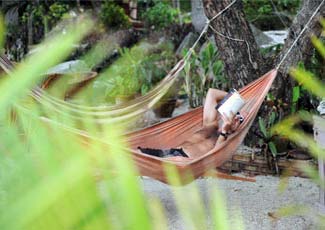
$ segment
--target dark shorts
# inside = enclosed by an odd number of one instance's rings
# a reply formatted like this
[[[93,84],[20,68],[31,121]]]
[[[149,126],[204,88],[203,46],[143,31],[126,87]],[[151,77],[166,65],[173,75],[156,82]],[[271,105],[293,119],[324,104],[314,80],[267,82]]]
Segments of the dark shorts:
[[[139,150],[143,153],[154,156],[158,157],[162,157],[163,158],[179,156],[184,157],[188,157],[188,155],[184,152],[182,148],[178,148],[164,149],[160,149],[144,148],[138,147]]]

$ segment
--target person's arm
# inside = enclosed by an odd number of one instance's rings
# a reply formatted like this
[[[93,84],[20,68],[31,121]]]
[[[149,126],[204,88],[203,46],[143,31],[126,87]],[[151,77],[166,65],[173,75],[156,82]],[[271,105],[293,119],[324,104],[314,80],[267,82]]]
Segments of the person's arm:
[[[205,101],[203,111],[203,126],[207,128],[210,127],[212,127],[217,128],[218,126],[217,120],[218,116],[218,112],[215,109],[216,104],[224,98],[227,94],[227,92],[221,90],[209,88]]]

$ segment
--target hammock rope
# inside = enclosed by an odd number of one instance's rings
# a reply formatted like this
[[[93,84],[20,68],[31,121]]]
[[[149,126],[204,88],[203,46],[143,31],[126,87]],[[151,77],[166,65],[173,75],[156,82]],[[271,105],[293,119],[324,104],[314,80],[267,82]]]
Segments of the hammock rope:
[[[313,18],[314,18],[325,1],[325,0],[322,0],[322,1],[316,9],[303,28],[294,41],[288,50],[282,58],[276,67],[277,71],[279,69],[283,62],[287,57],[288,55],[291,51],[298,41],[299,39],[308,27]]]

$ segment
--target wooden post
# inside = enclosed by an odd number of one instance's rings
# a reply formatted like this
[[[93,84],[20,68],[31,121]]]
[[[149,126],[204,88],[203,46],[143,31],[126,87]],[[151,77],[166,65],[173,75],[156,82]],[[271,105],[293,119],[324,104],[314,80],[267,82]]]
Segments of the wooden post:
[[[320,113],[321,117],[319,116],[313,116],[314,124],[314,137],[319,146],[325,150],[325,100],[323,100],[320,104],[317,109]],[[318,158],[318,165],[319,175],[322,182],[325,188],[325,164],[324,159],[320,158]],[[325,192],[324,188],[320,188],[320,201],[321,209],[325,211]]]

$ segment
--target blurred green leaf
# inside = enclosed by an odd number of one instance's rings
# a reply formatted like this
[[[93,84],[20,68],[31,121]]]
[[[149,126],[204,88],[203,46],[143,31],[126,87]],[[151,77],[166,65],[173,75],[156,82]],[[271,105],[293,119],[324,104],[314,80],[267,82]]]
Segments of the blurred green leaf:
[[[316,36],[312,36],[311,39],[312,42],[314,46],[318,51],[325,60],[325,49],[324,45],[321,40],[319,40]]]
[[[322,82],[314,77],[313,74],[307,71],[300,68],[297,69],[293,68],[292,70],[291,68],[290,75],[292,76],[302,85],[308,90],[315,95],[320,97],[323,98],[325,97],[325,89],[324,91],[325,86]]]
[[[90,31],[91,25],[90,21],[85,20],[80,23],[80,27],[78,27],[78,33],[76,28],[70,28],[69,32],[63,35],[60,35],[54,38],[47,41],[39,47],[39,51],[30,57],[23,63],[19,64],[12,74],[15,77],[5,78],[0,86],[0,90],[3,92],[0,101],[0,109],[3,110],[9,105],[13,103],[20,96],[26,93],[24,90],[31,87],[37,83],[41,78],[46,71],[48,69],[58,63],[70,53],[73,49],[73,45],[78,42]],[[9,88],[12,90],[5,90]],[[13,89],[12,86],[16,86]],[[49,53],[49,49],[51,50]]]
[[[212,213],[212,218],[214,226],[214,229],[219,229],[226,230],[231,228],[229,228],[229,224],[227,221],[223,221],[228,219],[227,213],[225,209],[222,207],[226,207],[226,200],[222,198],[225,196],[220,192],[216,186],[217,185],[214,185],[211,190],[212,192],[210,193],[214,195],[212,196],[211,197],[211,201],[210,201]]]
[[[288,217],[291,216],[298,215],[302,215],[308,212],[309,210],[309,208],[303,205],[287,205],[289,206],[285,206],[279,209],[275,212],[275,216],[278,218]]]
[[[295,86],[294,88],[293,86],[293,91],[292,102],[297,102],[300,97],[300,87],[299,86]]]

